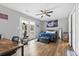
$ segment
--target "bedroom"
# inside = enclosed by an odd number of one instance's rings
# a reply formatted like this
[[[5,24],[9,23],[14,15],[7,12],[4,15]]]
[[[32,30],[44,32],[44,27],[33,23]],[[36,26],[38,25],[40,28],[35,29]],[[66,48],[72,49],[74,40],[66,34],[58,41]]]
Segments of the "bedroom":
[[[8,15],[8,19],[4,20],[6,19],[3,20],[2,18],[0,21],[0,27],[4,27],[2,28],[0,28],[0,33],[2,34],[2,38],[12,39],[13,36],[19,36],[21,40],[22,38],[24,41],[25,42],[29,44],[25,45],[25,49],[24,47],[25,52],[24,52],[25,54],[23,55],[28,56],[34,56],[32,55],[43,56],[41,55],[46,56],[56,56],[54,55],[58,56],[65,55],[65,51],[68,45],[67,46],[69,39],[68,41],[69,36],[68,38],[69,31],[68,33],[69,29],[69,18],[68,20],[69,15],[73,8],[74,4],[72,3],[38,3],[40,4],[34,3],[35,4],[31,3],[12,3],[14,4],[10,3],[2,3],[1,5],[0,3],[0,7],[1,13],[6,14]],[[18,55],[22,52],[18,50],[17,52],[17,56]],[[56,42],[51,42],[53,40]],[[4,18],[6,17],[1,17]],[[54,38],[49,38],[52,37]],[[27,41],[28,38],[28,43]],[[42,35],[41,33],[42,31]],[[64,42],[65,41],[67,42]],[[51,49],[48,49],[49,48]],[[59,51],[61,52],[58,52]]]

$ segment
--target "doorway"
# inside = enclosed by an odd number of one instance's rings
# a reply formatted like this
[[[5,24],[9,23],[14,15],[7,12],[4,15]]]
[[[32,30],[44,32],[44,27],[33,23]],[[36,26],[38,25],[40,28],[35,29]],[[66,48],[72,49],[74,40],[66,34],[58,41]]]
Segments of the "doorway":
[[[25,18],[21,18],[20,22],[21,26],[20,24],[21,29],[20,27],[21,30],[19,31],[21,31],[20,36],[21,34],[21,38],[25,38],[27,36],[29,41],[30,40],[37,38],[36,37],[36,32],[35,27],[36,29],[35,22],[28,20]]]

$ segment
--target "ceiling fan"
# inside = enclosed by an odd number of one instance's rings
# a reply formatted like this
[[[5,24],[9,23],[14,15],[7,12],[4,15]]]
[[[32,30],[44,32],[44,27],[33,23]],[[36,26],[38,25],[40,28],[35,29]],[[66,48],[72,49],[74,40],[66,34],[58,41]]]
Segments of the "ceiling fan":
[[[35,13],[37,11],[37,12],[40,12],[41,13],[35,14],[35,15],[40,15],[42,19],[44,16],[47,16],[50,17],[51,15],[54,11],[53,11],[55,8],[54,7],[49,9],[41,9],[41,10],[36,10],[36,11],[34,10],[34,11],[29,11],[29,10],[26,10],[27,12]],[[53,10],[52,10],[53,9]]]
[[[48,10],[44,9],[46,10],[40,10],[40,13],[35,15],[40,15],[42,19],[44,16],[46,16],[50,17],[51,15],[50,14],[54,12],[49,9]]]

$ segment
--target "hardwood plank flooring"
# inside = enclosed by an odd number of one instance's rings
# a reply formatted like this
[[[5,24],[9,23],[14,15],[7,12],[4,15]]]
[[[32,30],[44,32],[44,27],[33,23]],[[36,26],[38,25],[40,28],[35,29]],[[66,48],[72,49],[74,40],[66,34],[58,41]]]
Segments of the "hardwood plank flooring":
[[[28,46],[27,44],[24,48],[25,52],[24,51],[25,54],[23,55],[28,56],[64,56],[66,51],[68,47],[68,42],[58,40],[56,43],[52,42],[48,43],[48,44],[40,42],[35,41],[37,40],[31,40],[33,41],[29,41]],[[21,51],[18,51],[17,55],[20,55],[18,53]]]

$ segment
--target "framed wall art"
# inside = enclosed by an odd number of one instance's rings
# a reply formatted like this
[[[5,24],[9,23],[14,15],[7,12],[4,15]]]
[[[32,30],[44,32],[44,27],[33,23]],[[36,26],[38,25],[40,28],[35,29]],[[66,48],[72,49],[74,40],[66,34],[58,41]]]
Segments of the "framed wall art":
[[[58,20],[50,20],[52,21],[47,21],[47,27],[58,27]]]
[[[5,13],[0,13],[0,19],[3,19],[8,20],[8,15],[4,14]]]

